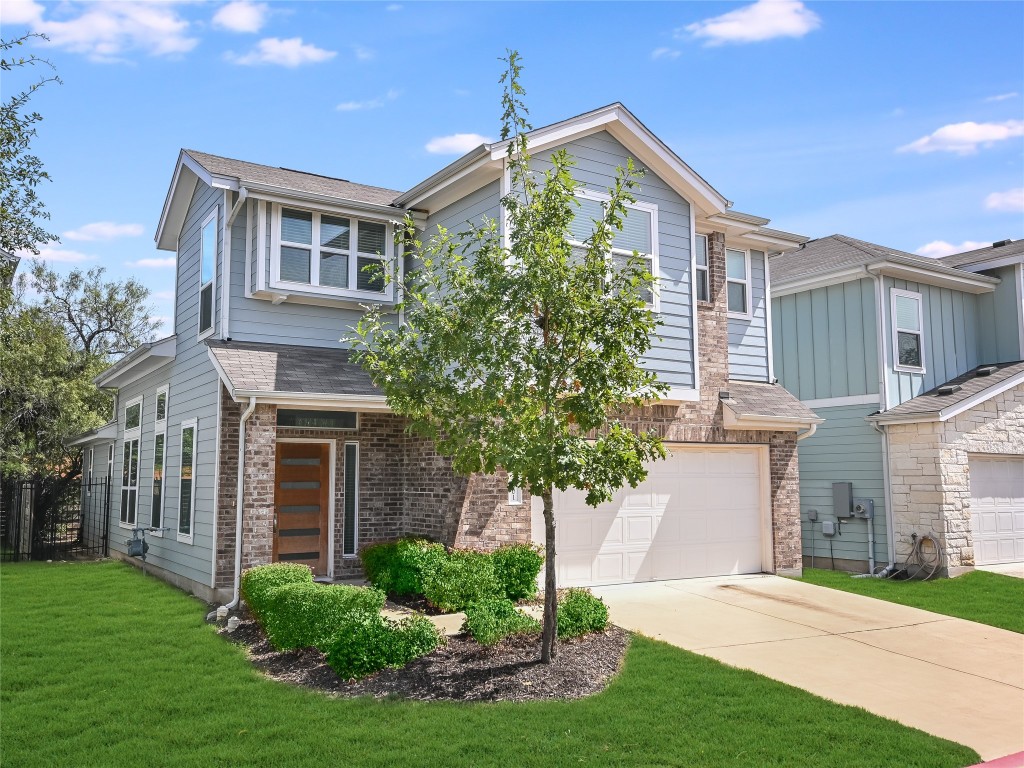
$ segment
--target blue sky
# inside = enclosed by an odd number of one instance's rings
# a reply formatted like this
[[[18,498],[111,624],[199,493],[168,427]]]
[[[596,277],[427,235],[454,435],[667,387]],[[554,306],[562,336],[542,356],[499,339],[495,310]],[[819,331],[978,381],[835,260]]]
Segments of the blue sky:
[[[774,227],[815,237],[838,232],[932,256],[1024,233],[1024,2],[801,3],[796,0],[762,0],[752,3],[441,3],[191,2],[43,3],[3,0],[2,37],[44,31],[51,41],[29,47],[55,64],[65,84],[45,88],[32,103],[44,116],[34,148],[54,179],[41,190],[61,240],[43,253],[57,269],[103,264],[116,277],[133,274],[153,289],[156,315],[171,316],[174,255],[156,251],[151,239],[180,146],[398,189],[407,189],[498,129],[500,57],[508,46],[522,52],[532,121],[538,126],[620,100],[742,211],[770,217]],[[21,73],[3,79],[4,96],[29,79]]]

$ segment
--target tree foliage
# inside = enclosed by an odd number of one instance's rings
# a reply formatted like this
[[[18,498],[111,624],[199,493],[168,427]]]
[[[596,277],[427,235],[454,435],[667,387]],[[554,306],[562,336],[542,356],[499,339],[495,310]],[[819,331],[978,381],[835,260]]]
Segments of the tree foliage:
[[[611,242],[621,227],[641,174],[630,162],[619,168],[601,219],[592,222],[592,231],[581,247],[571,243],[570,227],[578,209],[572,159],[564,149],[554,152],[547,163],[531,163],[519,54],[509,51],[501,81],[504,85],[502,140],[508,140],[506,163],[512,188],[502,201],[507,223],[507,238],[493,219],[470,222],[458,233],[440,227],[424,243],[417,239],[411,220],[405,222],[405,245],[415,264],[400,285],[400,325],[387,308],[372,307],[359,322],[352,340],[361,362],[384,393],[393,411],[409,418],[411,431],[429,438],[460,474],[507,470],[510,488],[522,485],[544,500],[546,528],[546,571],[543,661],[552,659],[556,629],[554,489],[582,488],[591,506],[609,500],[619,486],[636,485],[646,477],[645,462],[665,455],[657,434],[635,432],[622,422],[623,409],[658,398],[666,389],[639,361],[650,347],[659,322],[643,298],[655,281],[641,258],[611,261]]]
[[[42,181],[50,179],[40,159],[30,151],[30,143],[37,133],[36,125],[44,118],[37,112],[27,112],[26,108],[31,97],[47,83],[61,81],[54,75],[42,76],[26,89],[6,99],[0,106],[0,248],[12,253],[19,250],[28,250],[38,255],[40,245],[57,239],[37,222],[50,218],[43,203],[38,197],[37,188]],[[11,40],[0,40],[0,72],[7,83],[16,68],[41,66],[53,69],[52,63],[34,56],[16,56],[12,52],[33,37],[43,37],[30,34]]]
[[[84,274],[77,270],[62,278],[37,261],[32,264],[30,277],[22,274],[11,289],[0,285],[0,471],[6,476],[54,475],[73,478],[80,470],[80,455],[65,445],[65,440],[110,420],[112,396],[91,383],[116,357],[150,338],[156,326],[145,303],[150,292],[133,278],[123,282],[104,281],[104,270],[95,268]]]

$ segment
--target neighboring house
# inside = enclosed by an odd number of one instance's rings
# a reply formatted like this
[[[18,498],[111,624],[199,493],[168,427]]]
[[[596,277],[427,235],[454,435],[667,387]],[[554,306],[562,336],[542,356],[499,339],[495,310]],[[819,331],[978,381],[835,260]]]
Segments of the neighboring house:
[[[905,563],[916,538],[928,533],[937,541],[945,571],[954,575],[977,564],[1024,561],[1024,247],[1024,241],[1005,241],[984,249],[937,260],[916,256],[837,234],[806,243],[802,248],[770,259],[775,370],[781,384],[827,421],[800,448],[804,563],[865,571],[870,564]],[[854,517],[846,495],[873,501],[874,518]],[[852,494],[832,485],[852,482]]]
[[[485,547],[531,539],[538,515],[527,492],[507,490],[506,475],[459,477],[428,441],[411,435],[341,342],[367,303],[394,304],[393,289],[369,278],[364,265],[380,261],[399,272],[409,267],[393,239],[394,222],[410,213],[426,238],[440,225],[456,230],[485,216],[502,221],[500,198],[507,192],[506,142],[480,146],[405,193],[185,150],[179,156],[156,234],[157,248],[177,253],[174,335],[140,347],[97,378],[98,386],[118,389],[111,547],[121,555],[131,526],[169,527],[164,536],[150,536],[148,566],[164,577],[211,600],[232,596],[238,569],[272,561],[307,562],[324,579],[359,575],[358,549],[369,543],[405,535],[429,536],[450,545]],[[801,571],[796,440],[819,419],[782,388],[772,384],[766,254],[796,248],[805,238],[765,228],[769,220],[741,213],[618,103],[530,133],[534,167],[546,168],[553,150],[564,147],[578,160],[574,172],[581,184],[578,234],[582,239],[619,167],[630,158],[647,170],[615,248],[644,253],[659,281],[651,299],[664,324],[645,362],[671,387],[665,399],[630,413],[632,427],[658,430],[668,442],[670,458],[652,466],[649,480],[594,511],[574,492],[557,494],[560,583],[593,584],[760,571],[792,573]]]

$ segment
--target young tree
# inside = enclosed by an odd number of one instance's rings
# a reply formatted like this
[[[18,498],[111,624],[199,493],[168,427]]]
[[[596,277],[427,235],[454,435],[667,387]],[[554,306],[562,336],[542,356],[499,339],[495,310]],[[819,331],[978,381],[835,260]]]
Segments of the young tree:
[[[409,418],[409,430],[432,440],[440,454],[452,457],[454,470],[466,474],[507,470],[509,488],[524,486],[544,501],[546,559],[542,662],[549,663],[556,654],[557,615],[554,492],[572,487],[586,491],[588,505],[609,501],[616,489],[627,483],[634,487],[646,477],[645,463],[665,455],[658,435],[633,432],[619,420],[623,409],[657,398],[666,388],[638,362],[650,346],[658,324],[645,299],[655,280],[640,258],[611,261],[611,241],[622,225],[640,174],[631,163],[619,169],[602,216],[581,248],[570,243],[570,226],[578,209],[570,155],[560,149],[540,176],[531,168],[519,54],[510,50],[500,82],[504,83],[502,140],[508,140],[507,160],[513,188],[503,200],[508,231],[505,246],[494,219],[473,223],[456,235],[442,228],[425,243],[416,241],[411,219],[405,222],[406,245],[418,267],[408,273],[401,286],[400,325],[381,306],[367,310],[351,339],[361,362],[384,393],[393,412]]]

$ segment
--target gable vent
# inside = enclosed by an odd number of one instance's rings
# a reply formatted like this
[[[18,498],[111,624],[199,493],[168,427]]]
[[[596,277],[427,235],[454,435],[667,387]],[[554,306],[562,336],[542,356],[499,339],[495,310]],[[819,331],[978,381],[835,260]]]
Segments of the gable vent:
[[[939,395],[950,395],[955,393],[961,390],[962,386],[958,384],[951,385],[944,385],[939,387],[937,391]]]
[[[993,365],[988,365],[986,366],[981,366],[976,369],[975,374],[977,376],[989,376],[997,370],[997,367]]]

